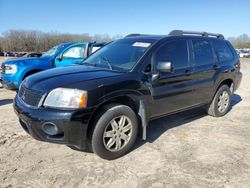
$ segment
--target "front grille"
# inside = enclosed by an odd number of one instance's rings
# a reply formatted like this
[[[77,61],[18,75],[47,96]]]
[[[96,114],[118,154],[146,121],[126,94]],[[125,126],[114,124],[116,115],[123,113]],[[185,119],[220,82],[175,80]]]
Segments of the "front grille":
[[[31,106],[38,107],[40,102],[42,99],[44,94],[41,92],[28,89],[24,86],[22,85],[19,91],[18,90],[18,95],[21,100],[26,104],[30,105]]]

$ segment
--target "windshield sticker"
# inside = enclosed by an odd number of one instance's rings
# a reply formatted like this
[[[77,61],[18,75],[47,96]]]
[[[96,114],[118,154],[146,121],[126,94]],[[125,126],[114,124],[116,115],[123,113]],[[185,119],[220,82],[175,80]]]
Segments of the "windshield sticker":
[[[133,45],[133,46],[138,47],[142,47],[146,48],[150,46],[151,44],[151,43],[137,42],[136,41]]]

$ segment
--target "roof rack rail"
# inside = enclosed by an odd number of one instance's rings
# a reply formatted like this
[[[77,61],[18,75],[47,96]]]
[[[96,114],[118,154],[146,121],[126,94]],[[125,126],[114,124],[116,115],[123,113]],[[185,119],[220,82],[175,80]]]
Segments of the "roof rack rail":
[[[191,31],[175,30],[172,31],[168,34],[172,36],[189,35],[187,34],[194,35],[200,35],[206,37],[213,36],[220,39],[224,39],[224,36],[222,34],[216,33],[203,32]]]
[[[124,37],[125,38],[131,37],[142,36],[146,36],[146,34],[141,34],[133,33],[131,34],[130,34]]]

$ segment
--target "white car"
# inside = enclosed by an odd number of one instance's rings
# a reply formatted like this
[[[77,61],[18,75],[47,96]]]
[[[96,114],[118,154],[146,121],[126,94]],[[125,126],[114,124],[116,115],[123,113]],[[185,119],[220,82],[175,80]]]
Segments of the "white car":
[[[248,51],[240,51],[239,54],[240,57],[243,58],[250,58],[250,52]]]

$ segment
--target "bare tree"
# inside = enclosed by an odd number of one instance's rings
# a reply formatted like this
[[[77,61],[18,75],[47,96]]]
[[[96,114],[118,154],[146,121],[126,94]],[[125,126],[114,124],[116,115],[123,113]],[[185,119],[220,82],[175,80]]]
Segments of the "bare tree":
[[[247,34],[243,34],[237,37],[231,37],[227,39],[233,44],[235,48],[249,48],[250,46],[250,38]]]
[[[107,34],[103,35],[99,35],[97,34],[93,36],[90,36],[90,35],[86,33],[82,34],[75,34],[63,33],[51,32],[47,33],[38,31],[16,30],[10,30],[3,33],[3,37],[0,38],[0,50],[7,51],[46,51],[52,47],[60,43],[71,42],[75,42],[79,41],[80,42],[99,41],[103,41],[107,42],[122,37],[121,35],[117,35],[113,37],[111,37]]]

